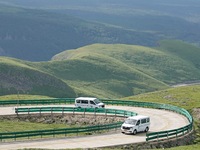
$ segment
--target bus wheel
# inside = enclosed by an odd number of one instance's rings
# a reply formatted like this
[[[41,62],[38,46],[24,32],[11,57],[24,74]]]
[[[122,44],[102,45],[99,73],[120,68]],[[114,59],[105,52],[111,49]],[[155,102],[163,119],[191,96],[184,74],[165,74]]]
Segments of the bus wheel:
[[[148,132],[149,128],[147,127],[146,126],[145,132]]]
[[[137,130],[136,129],[133,131],[133,135],[136,135],[137,134]]]

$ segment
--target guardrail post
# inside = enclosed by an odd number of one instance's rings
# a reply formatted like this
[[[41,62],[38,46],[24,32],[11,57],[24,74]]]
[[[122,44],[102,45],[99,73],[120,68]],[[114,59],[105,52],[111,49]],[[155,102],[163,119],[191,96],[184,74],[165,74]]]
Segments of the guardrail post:
[[[97,108],[95,106],[94,111],[94,115],[96,119],[96,110]]]
[[[42,132],[40,132],[41,138],[43,137],[42,134]]]
[[[15,108],[15,112],[17,115],[18,117],[18,110],[19,109]]]
[[[116,132],[118,127],[117,126],[116,124],[115,126],[115,132]]]
[[[126,111],[124,111],[124,118],[126,115]]]
[[[100,131],[100,125],[98,123],[98,134]]]
[[[168,131],[167,133],[167,140],[168,138]]]
[[[28,108],[28,117],[30,114],[30,108]]]
[[[51,106],[51,117],[53,117],[53,108]]]
[[[159,134],[157,134],[157,141],[159,141]]]
[[[40,108],[40,117],[41,115],[41,106]]]
[[[66,128],[65,130],[65,138],[66,136]]]
[[[86,108],[84,108],[84,118],[85,116]]]
[[[64,107],[62,107],[62,116],[64,116]]]

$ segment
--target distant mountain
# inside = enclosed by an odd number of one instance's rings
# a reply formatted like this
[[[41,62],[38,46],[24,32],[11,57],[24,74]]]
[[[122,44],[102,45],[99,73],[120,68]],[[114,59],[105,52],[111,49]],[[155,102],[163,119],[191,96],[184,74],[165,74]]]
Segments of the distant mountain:
[[[0,21],[1,19],[0,28],[0,56],[6,56],[13,57],[25,60],[36,61],[41,61],[48,60],[54,55],[66,49],[72,49],[94,43],[125,43],[129,44],[150,45],[155,45],[156,41],[161,38],[159,36],[153,33],[145,32],[140,32],[119,27],[86,21],[78,18],[73,17],[68,15],[64,15],[46,11],[34,9],[26,9],[17,7],[13,7],[0,4]]]
[[[166,39],[179,39],[193,44],[200,45],[199,41],[200,35],[200,8],[199,10],[200,1],[192,0],[170,0],[166,1],[156,0],[147,1],[135,0],[84,0],[58,0],[54,1],[44,0],[8,0],[0,0],[0,18],[1,22],[0,27],[0,56],[6,56],[13,57],[25,60],[36,61],[43,61],[50,60],[51,57],[58,53],[68,49],[74,49],[91,44],[97,43],[112,44],[125,44],[149,46],[153,47],[157,46],[158,41]]]
[[[44,0],[28,0],[30,1],[22,0],[0,0],[0,3],[6,3],[7,5],[18,6],[22,7],[27,8],[41,9],[59,13],[69,14],[86,20],[94,21],[121,27],[127,29],[131,29],[137,31],[146,31],[172,39],[179,39],[183,40],[200,45],[199,40],[198,40],[200,36],[199,32],[200,26],[200,1],[194,0],[170,0],[166,1],[156,0],[147,1],[135,0],[96,0],[58,0],[54,1]]]

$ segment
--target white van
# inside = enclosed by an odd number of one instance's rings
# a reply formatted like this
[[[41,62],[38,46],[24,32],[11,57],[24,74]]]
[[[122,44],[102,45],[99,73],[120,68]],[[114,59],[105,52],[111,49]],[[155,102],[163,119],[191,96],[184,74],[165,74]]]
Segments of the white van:
[[[150,127],[150,117],[146,116],[139,115],[137,116],[128,117],[122,125],[121,128],[122,133],[131,133],[135,135],[136,133],[141,132],[148,132],[148,131]]]
[[[98,98],[88,97],[78,97],[80,98],[76,98],[75,101],[75,106],[81,108],[104,108],[105,107],[104,103],[101,102]]]

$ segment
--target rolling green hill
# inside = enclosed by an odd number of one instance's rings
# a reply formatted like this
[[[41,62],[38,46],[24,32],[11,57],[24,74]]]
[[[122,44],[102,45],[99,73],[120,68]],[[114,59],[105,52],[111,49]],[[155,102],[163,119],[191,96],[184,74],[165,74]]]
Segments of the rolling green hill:
[[[160,45],[159,50],[163,50],[162,51],[171,53],[171,54],[179,57],[182,58],[182,59],[187,61],[194,65],[196,68],[200,69],[200,58],[199,60],[200,52],[200,48],[190,44],[186,43],[182,41],[176,40],[162,40],[164,41],[160,41],[159,44]]]
[[[0,95],[19,94],[24,94],[43,95],[55,97],[75,97],[75,94],[73,90],[65,83],[61,80],[48,74],[36,69],[29,66],[25,64],[25,62],[19,60],[1,57],[0,58]]]
[[[56,55],[51,59],[56,60],[64,60],[79,59],[77,58],[92,60],[98,62],[97,58],[92,58],[94,57],[103,58],[103,57],[117,62],[121,61],[124,64],[158,80],[164,82],[168,84],[175,84],[181,82],[188,81],[199,80],[200,70],[196,64],[200,60],[194,61],[193,57],[197,58],[200,54],[200,48],[196,47],[195,46],[178,41],[166,41],[165,45],[169,45],[172,48],[177,51],[177,54],[171,53],[171,49],[168,49],[161,45],[161,46],[155,49],[141,46],[130,45],[116,44],[95,44],[87,46],[74,50],[68,50]],[[159,50],[161,49],[165,49],[165,51]],[[183,50],[186,54],[182,54]],[[182,49],[178,48],[182,46]],[[186,56],[189,59],[185,59]],[[124,70],[122,66],[121,70]]]
[[[165,88],[167,87],[167,85],[147,75],[146,75],[139,71],[127,65],[122,62],[107,56],[98,54],[93,54],[90,56],[84,56],[79,58],[61,61],[54,61],[50,63],[44,63],[40,64],[41,69],[47,72],[51,72],[53,75],[66,80],[68,84],[76,89],[79,94],[89,95],[96,96],[104,98],[109,98],[114,97],[116,98],[123,97],[126,95],[130,95],[137,94],[149,91],[152,91]]]
[[[43,62],[31,62],[14,59],[2,58],[0,66],[3,74],[1,80],[2,95],[9,94],[15,94],[20,90],[23,94],[27,93],[39,95],[45,95],[55,97],[70,97],[65,94],[72,94],[69,96],[95,96],[101,98],[119,98],[157,90],[165,89],[169,87],[168,85],[175,84],[187,81],[193,81],[200,80],[200,70],[190,57],[196,57],[199,53],[200,48],[178,41],[175,41],[174,48],[170,41],[166,41],[166,46],[162,46],[155,48],[143,47],[145,46],[118,44],[94,44],[71,50],[64,51],[54,56],[51,61]],[[171,49],[167,50],[167,43],[174,49],[177,50],[176,53],[172,53]],[[179,47],[183,47],[181,50],[185,52],[186,56],[179,52]],[[191,56],[187,56],[190,50]],[[73,93],[65,92],[69,90]],[[183,45],[187,45],[185,49]],[[54,89],[59,90],[59,92],[54,90]]]

